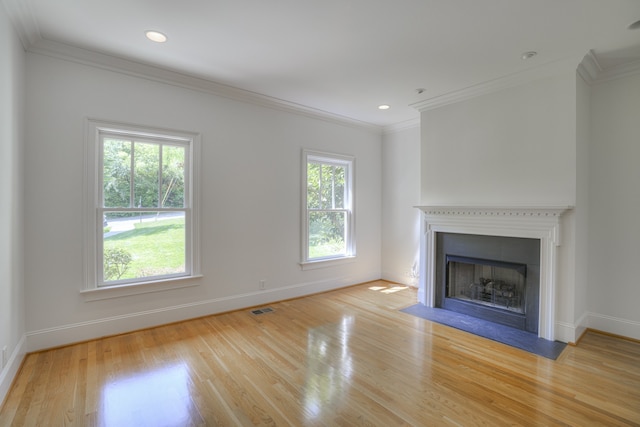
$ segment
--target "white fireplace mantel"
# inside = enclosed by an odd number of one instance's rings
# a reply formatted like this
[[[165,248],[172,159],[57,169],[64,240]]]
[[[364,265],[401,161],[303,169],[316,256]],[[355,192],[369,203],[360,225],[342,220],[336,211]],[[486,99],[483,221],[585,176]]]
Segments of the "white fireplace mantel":
[[[493,206],[416,206],[422,211],[420,253],[420,276],[418,298],[421,303],[433,308],[435,304],[435,257],[436,233],[440,232],[540,239],[540,272],[539,337],[549,340],[555,340],[556,284],[556,268],[557,248],[560,244],[560,219],[563,214],[574,207],[570,206],[519,207]]]

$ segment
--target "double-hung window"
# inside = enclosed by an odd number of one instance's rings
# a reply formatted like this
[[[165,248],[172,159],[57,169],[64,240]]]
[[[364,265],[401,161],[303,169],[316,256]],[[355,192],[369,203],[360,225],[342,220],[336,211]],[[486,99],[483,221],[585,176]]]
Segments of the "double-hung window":
[[[354,157],[303,150],[303,224],[302,263],[303,267],[322,263],[355,257],[354,191]]]
[[[87,250],[86,271],[87,289],[93,289],[172,280],[199,275],[198,248],[197,241],[198,235],[196,162],[199,140],[197,134],[192,134],[89,121],[87,141]]]

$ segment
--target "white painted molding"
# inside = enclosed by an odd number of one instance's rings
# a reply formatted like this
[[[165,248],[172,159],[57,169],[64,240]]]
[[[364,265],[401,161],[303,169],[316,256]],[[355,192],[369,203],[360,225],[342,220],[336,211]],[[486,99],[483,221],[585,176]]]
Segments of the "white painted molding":
[[[633,339],[640,340],[640,321],[637,321],[615,317],[597,313],[589,312],[587,315],[587,328],[626,337]]]
[[[598,76],[594,83],[598,84],[640,73],[640,60],[638,61],[630,62],[613,67],[604,69],[602,73],[598,75]]]
[[[0,372],[0,409],[9,391],[14,379],[17,374],[26,355],[26,335],[23,335],[10,356],[5,367]]]
[[[546,206],[542,205],[502,206],[488,206],[440,205],[435,206],[414,206],[426,214],[433,215],[446,215],[456,217],[474,216],[491,217],[560,217],[568,210],[573,208],[573,206],[565,205],[560,206],[550,205]]]
[[[603,68],[599,62],[596,53],[591,49],[585,56],[580,64],[578,65],[577,72],[587,84],[592,85],[598,84],[635,74],[640,73],[640,60],[621,64],[614,67]]]
[[[390,282],[412,287],[417,289],[417,285],[418,277],[411,277],[405,274],[398,274],[394,272],[388,272],[383,271],[381,277],[382,280],[385,280]]]
[[[566,72],[574,72],[582,59],[572,57],[563,60],[547,63],[515,73],[477,84],[469,87],[444,94],[411,104],[410,106],[422,112],[474,98],[491,93],[525,84],[540,79],[557,75]]]
[[[301,115],[312,118],[366,130],[378,134],[382,134],[382,127],[303,105],[230,86],[203,78],[185,74],[179,71],[148,64],[128,59],[47,40],[41,39],[29,47],[28,52],[39,54],[132,76],[201,92],[255,105]]]
[[[582,77],[585,82],[589,84],[593,84],[597,80],[599,75],[603,72],[602,67],[601,67],[593,50],[590,50],[585,56],[578,66],[577,69],[578,74]]]
[[[365,275],[351,276],[343,276],[315,282],[310,282],[226,297],[216,298],[172,306],[64,325],[27,332],[26,336],[27,342],[26,351],[31,352],[98,338],[162,325],[170,323],[262,305],[270,303],[332,290],[359,283],[363,283],[380,279],[379,272],[371,272]]]
[[[383,134],[391,134],[414,128],[419,128],[421,123],[420,118],[421,117],[417,117],[417,118],[390,125],[383,127]]]
[[[584,313],[578,320],[573,323],[568,322],[556,321],[556,340],[562,342],[575,344],[577,341],[587,329],[587,313]]]
[[[588,312],[584,312],[574,323],[573,328],[573,335],[572,339],[566,342],[576,343],[580,338],[584,334],[588,327]]]
[[[556,340],[556,325],[555,321],[556,305],[557,248],[560,244],[560,218],[572,206],[535,206],[531,207],[521,206],[510,207],[505,206],[416,206],[422,211],[420,253],[420,276],[418,296],[420,302],[429,307],[435,307],[435,291],[436,287],[435,276],[436,233],[442,232],[540,239],[540,298],[538,336],[551,341]]]

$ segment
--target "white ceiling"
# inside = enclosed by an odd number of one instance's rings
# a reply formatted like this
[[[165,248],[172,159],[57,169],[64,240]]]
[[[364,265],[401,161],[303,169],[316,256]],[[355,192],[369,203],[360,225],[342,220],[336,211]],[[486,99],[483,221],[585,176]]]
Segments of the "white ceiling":
[[[640,63],[640,31],[626,28],[640,18],[640,0],[107,0],[2,0],[28,49],[57,42],[164,68],[374,125],[387,126],[417,119],[419,112],[410,105],[560,61],[576,58],[576,67],[584,55],[592,51],[601,69],[610,69],[631,63]],[[148,29],[160,30],[170,38],[166,44],[154,44],[143,36]],[[525,62],[519,57],[525,51],[537,51],[538,55]],[[390,110],[378,111],[378,104],[390,104]],[[421,94],[415,91],[419,88],[427,89]]]

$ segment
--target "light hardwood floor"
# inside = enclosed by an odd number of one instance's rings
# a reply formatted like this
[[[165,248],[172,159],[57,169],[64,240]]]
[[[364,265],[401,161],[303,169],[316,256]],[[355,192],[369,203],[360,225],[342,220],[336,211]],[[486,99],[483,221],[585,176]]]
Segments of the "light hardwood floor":
[[[0,426],[181,426],[202,425],[339,426],[542,425],[603,426],[640,425],[640,344],[590,332],[574,347],[567,347],[556,362],[397,311],[416,302],[416,290],[382,282],[374,282],[337,291],[269,305],[275,312],[255,316],[247,309],[28,355],[0,413]]]

